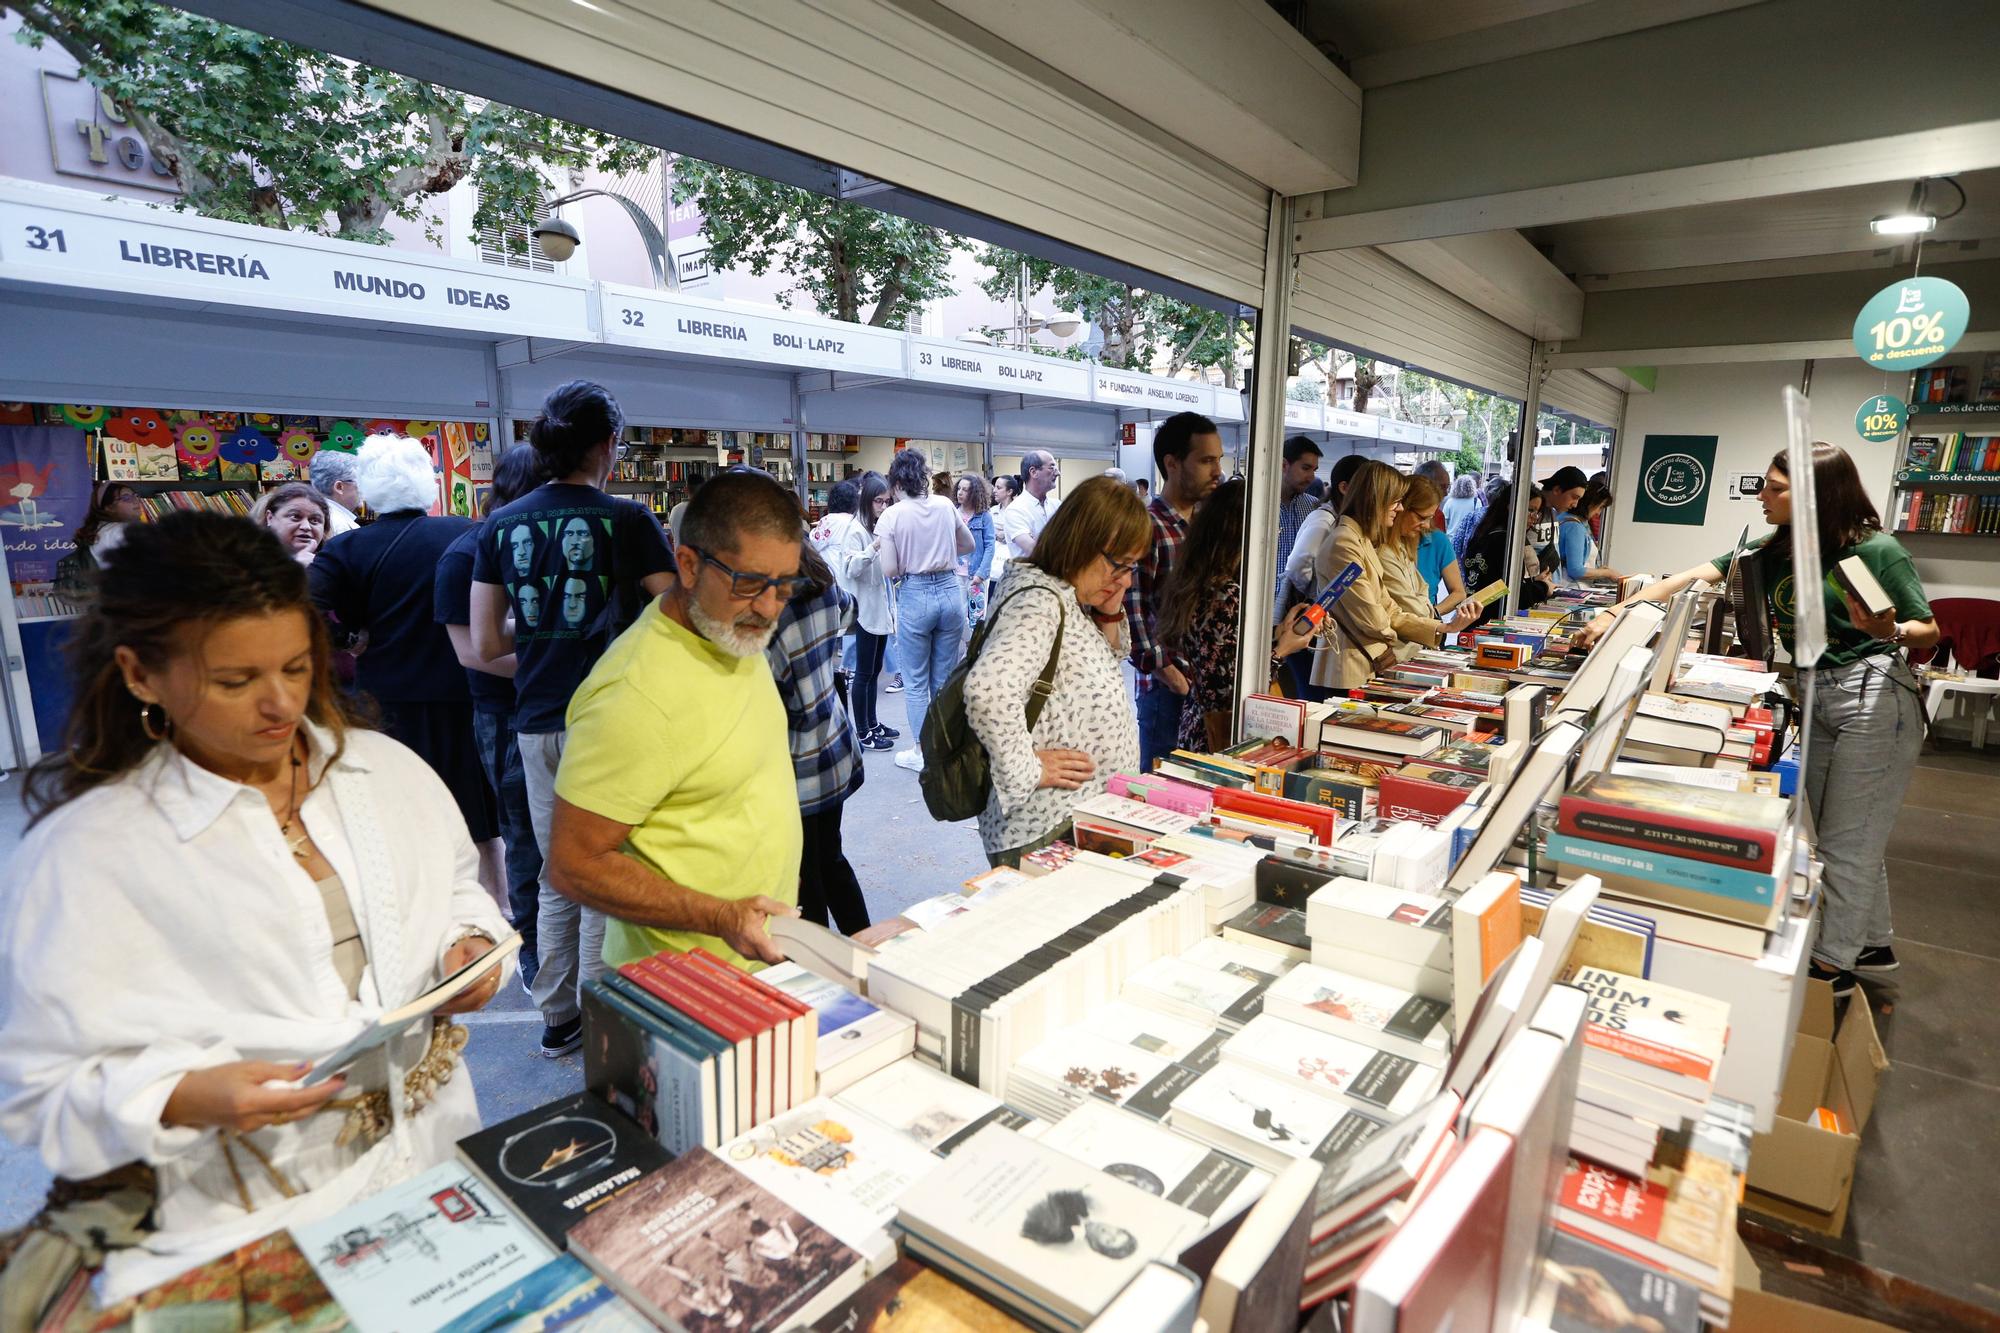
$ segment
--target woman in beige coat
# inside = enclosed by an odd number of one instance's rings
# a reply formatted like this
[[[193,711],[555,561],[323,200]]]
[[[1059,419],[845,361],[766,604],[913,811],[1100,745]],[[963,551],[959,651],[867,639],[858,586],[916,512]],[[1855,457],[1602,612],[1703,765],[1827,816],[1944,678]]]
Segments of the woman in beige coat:
[[[1337,573],[1351,563],[1359,564],[1363,573],[1335,607],[1332,618],[1336,627],[1326,646],[1316,651],[1312,679],[1314,685],[1343,690],[1358,687],[1375,671],[1426,647],[1436,647],[1444,634],[1462,628],[1471,618],[1456,615],[1443,621],[1405,607],[1394,598],[1384,581],[1384,557],[1408,479],[1387,464],[1371,461],[1363,465],[1350,482],[1342,512],[1318,569]]]

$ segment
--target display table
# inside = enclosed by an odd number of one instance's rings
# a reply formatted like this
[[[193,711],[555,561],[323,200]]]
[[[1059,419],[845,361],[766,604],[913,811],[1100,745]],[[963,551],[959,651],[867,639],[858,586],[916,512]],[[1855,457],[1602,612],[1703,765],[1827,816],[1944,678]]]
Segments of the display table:
[[[1974,749],[1984,749],[1989,717],[2000,698],[2000,680],[1981,677],[1949,678],[1938,677],[1930,680],[1926,694],[1926,711],[1934,724],[1939,717],[1941,705],[1951,696],[1957,695],[1958,715],[1963,715],[1968,704],[1971,712],[1972,744]]]

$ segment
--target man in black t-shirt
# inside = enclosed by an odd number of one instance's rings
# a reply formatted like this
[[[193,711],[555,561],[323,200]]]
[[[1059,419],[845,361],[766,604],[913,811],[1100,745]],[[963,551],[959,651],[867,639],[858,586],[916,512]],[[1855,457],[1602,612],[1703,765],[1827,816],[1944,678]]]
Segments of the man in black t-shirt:
[[[673,581],[671,549],[654,515],[633,501],[607,495],[602,488],[621,451],[622,415],[606,389],[585,381],[573,381],[551,392],[531,439],[553,480],[495,512],[487,519],[475,558],[470,627],[478,654],[490,660],[512,653],[515,660],[516,728],[536,840],[545,856],[570,698],[615,634]],[[603,918],[554,890],[543,871],[538,918],[539,969],[531,992],[545,1019],[542,1053],[553,1058],[577,1048],[581,1041],[579,982],[602,974]]]

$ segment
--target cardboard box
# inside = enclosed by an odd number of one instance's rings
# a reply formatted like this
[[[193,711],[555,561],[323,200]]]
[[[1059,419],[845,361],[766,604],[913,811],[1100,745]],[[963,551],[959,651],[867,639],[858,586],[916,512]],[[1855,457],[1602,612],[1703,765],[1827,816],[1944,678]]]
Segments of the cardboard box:
[[[1730,1329],[1735,1330],[1754,1330],[1758,1333],[1892,1333],[1891,1326],[1868,1319],[1756,1290],[1747,1291],[1739,1287],[1732,1303]]]
[[[1754,1137],[1744,1206],[1834,1235],[1843,1233],[1861,1135],[1870,1117],[1881,1077],[1890,1065],[1878,1037],[1867,998],[1857,993],[1836,1029],[1833,996],[1828,983],[1809,980],[1772,1131]],[[1839,1129],[1826,1128],[1814,1122],[1820,1107],[1834,1112]]]

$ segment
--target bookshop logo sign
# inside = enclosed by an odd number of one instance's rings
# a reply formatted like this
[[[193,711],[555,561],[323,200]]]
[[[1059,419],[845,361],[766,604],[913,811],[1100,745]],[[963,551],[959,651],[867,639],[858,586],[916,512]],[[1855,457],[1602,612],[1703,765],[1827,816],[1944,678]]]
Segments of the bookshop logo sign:
[[[1635,501],[1634,520],[1639,522],[1699,526],[1704,523],[1718,437],[1707,436],[1650,435],[1645,438],[1641,464],[1639,495]]]
[[[1900,371],[1914,370],[1938,362],[1965,334],[1969,324],[1969,302],[1964,292],[1952,282],[1931,276],[1894,282],[1874,295],[1857,315],[1851,335],[1858,354],[1872,368]]]

